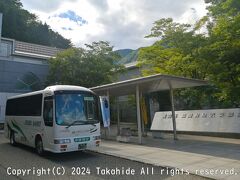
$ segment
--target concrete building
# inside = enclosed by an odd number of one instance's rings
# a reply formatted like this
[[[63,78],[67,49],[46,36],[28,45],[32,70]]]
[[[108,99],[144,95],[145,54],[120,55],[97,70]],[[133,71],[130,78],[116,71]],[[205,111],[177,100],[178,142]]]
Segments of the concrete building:
[[[127,70],[128,71],[126,71],[123,73],[119,75],[119,81],[122,81],[135,78],[140,77],[141,77],[141,68],[137,66],[137,61],[133,62],[125,64],[124,64]]]
[[[0,40],[0,123],[4,122],[5,115],[5,111],[6,99],[11,96],[36,90],[43,89],[45,86],[46,77],[48,72],[48,64],[47,60],[51,57],[55,56],[57,52],[61,51],[61,49],[29,43],[17,41],[13,39],[5,38],[1,37]],[[127,71],[119,76],[119,81],[139,77],[140,75],[140,69],[136,66],[136,62],[132,63],[126,65]],[[126,100],[123,101],[126,102]]]
[[[44,86],[48,70],[47,58],[48,59],[53,56],[61,50],[53,47],[45,46],[23,42],[18,41],[11,39],[1,37],[0,40],[0,124],[4,119],[5,109],[5,105],[7,97],[26,92],[42,89]]]

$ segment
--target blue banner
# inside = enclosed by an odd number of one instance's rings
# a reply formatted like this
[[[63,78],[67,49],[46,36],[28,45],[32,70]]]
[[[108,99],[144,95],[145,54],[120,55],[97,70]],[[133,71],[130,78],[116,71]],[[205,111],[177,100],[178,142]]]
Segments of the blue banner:
[[[103,122],[104,127],[109,127],[110,125],[110,107],[109,100],[107,96],[100,96],[101,109]]]

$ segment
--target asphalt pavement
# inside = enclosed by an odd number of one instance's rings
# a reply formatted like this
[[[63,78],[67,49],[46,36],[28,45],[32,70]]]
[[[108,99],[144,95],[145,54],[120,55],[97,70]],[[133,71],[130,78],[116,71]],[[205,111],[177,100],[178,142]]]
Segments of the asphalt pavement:
[[[68,179],[72,180],[79,179],[93,180],[98,179],[116,179],[122,180],[129,179],[133,180],[166,179],[194,179],[198,180],[207,179],[202,177],[191,175],[186,172],[169,168],[164,168],[148,164],[125,159],[123,158],[111,156],[89,151],[79,152],[75,152],[59,154],[47,153],[45,157],[41,157],[36,154],[32,148],[21,145],[14,147],[9,144],[7,139],[4,138],[2,133],[0,133],[0,179],[7,180],[25,180],[58,179],[56,180]]]

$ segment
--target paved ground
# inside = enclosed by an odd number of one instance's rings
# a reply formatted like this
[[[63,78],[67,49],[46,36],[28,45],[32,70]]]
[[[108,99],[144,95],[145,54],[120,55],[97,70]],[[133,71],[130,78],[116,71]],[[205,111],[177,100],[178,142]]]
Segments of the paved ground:
[[[217,179],[240,180],[240,139],[234,139],[218,138],[210,137],[192,136],[180,135],[178,141],[173,141],[172,138],[168,137],[164,139],[143,138],[143,145],[138,145],[133,143],[138,141],[136,139],[132,139],[133,144],[127,143],[119,143],[115,141],[102,141],[101,147],[97,151],[106,154],[111,155],[141,162],[149,163],[150,164],[165,167],[172,167],[182,169],[186,171],[206,177]]]
[[[59,154],[55,154],[49,153],[44,157],[40,157],[34,153],[33,149],[24,146],[12,147],[8,142],[3,136],[0,132],[0,180],[14,180],[18,179],[29,180],[39,179],[37,180],[46,179],[55,179],[60,180],[65,179],[69,179],[73,180],[78,179],[121,179],[143,180],[156,179],[184,179],[189,180],[194,179],[198,180],[207,179],[198,176],[188,175],[180,175],[170,176],[176,173],[180,174],[183,172],[168,168],[162,168],[157,166],[146,164],[111,156],[88,151],[84,152],[79,152]],[[96,167],[100,167],[103,174],[104,174],[105,169],[109,168],[115,170],[116,168],[120,169],[121,173],[122,174],[126,173],[130,170],[135,171],[135,175],[118,175],[113,176],[109,175],[99,175]],[[18,176],[8,175],[8,173],[15,174],[18,172],[24,173],[22,171],[29,170],[29,175],[22,175]],[[102,149],[114,143],[103,143]],[[53,175],[53,171],[55,173],[63,173],[64,169],[66,174],[62,175]],[[85,172],[86,176],[81,174]],[[144,176],[143,170],[146,174]],[[142,170],[142,176],[140,174]],[[49,170],[49,176],[48,173],[48,168]]]

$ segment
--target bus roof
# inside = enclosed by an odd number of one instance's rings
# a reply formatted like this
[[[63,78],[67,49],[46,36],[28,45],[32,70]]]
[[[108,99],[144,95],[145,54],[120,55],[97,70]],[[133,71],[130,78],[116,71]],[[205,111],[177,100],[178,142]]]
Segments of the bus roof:
[[[92,92],[92,93],[94,92],[89,89],[84,87],[79,86],[67,85],[53,85],[55,86],[50,86],[45,88],[44,90],[48,90],[53,92],[55,91],[59,91],[64,90],[62,91],[66,90],[79,91],[85,91]]]
[[[94,92],[89,89],[88,89],[84,87],[79,86],[67,85],[56,85],[52,86],[49,86],[42,90],[32,92],[28,93],[26,93],[10,97],[7,99],[11,99],[18,98],[28,96],[34,95],[41,94],[45,92],[49,92],[62,91],[66,90],[66,91],[70,90],[68,91],[87,91],[95,94]]]

